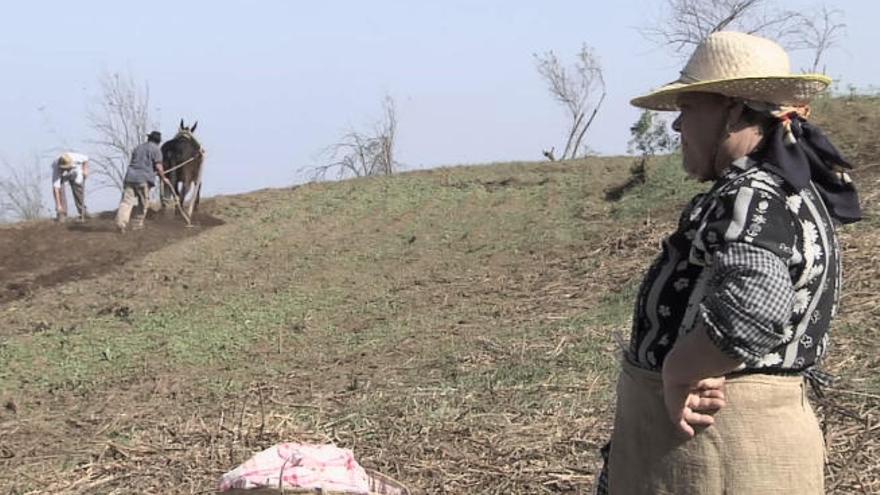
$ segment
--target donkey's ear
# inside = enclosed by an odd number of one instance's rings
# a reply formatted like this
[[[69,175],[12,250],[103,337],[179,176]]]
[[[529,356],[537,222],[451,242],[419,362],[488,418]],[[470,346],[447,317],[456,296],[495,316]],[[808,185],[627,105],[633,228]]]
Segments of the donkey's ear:
[[[192,126],[190,130],[190,132],[195,132],[198,122],[199,121],[195,121],[195,122]]]
[[[184,121],[182,118],[180,121],[180,129],[184,129]]]

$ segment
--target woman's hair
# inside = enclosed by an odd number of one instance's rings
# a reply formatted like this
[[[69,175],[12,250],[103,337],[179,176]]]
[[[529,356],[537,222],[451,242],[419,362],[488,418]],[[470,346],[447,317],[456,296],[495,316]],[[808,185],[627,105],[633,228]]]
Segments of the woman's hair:
[[[757,125],[761,128],[762,134],[766,135],[773,126],[780,121],[767,110],[755,108],[750,102],[742,101],[743,105],[742,117],[741,118],[743,123],[747,126]]]

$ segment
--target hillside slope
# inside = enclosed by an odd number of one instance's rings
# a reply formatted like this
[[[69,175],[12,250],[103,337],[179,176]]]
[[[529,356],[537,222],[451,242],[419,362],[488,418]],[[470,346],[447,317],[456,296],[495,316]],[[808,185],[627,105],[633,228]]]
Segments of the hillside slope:
[[[603,190],[627,179],[631,158],[609,158],[553,164],[525,163],[439,169],[384,178],[313,184],[206,201],[206,211],[224,222],[139,257],[120,259],[118,268],[32,289],[0,304],[0,493],[192,493],[210,490],[221,474],[269,444],[295,440],[331,441],[353,449],[364,464],[393,476],[423,493],[522,493],[587,491],[597,467],[597,448],[606,440],[612,417],[616,335],[626,335],[635,285],[682,204],[703,186],[685,179],[674,157],[654,160],[645,183],[614,204],[603,200]],[[842,378],[819,407],[828,428],[830,493],[860,493],[880,488],[880,467],[875,465],[880,384],[874,329],[878,327],[876,260],[877,246],[876,141],[858,127],[834,125],[854,119],[867,130],[880,126],[880,104],[872,98],[825,102],[816,115],[864,170],[858,177],[870,218],[842,232],[848,278],[829,368]]]

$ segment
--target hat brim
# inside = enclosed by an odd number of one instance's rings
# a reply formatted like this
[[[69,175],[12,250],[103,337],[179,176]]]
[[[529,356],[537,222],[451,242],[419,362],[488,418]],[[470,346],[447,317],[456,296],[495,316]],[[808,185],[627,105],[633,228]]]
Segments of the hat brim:
[[[832,81],[829,77],[819,74],[806,74],[802,75],[747,77],[687,83],[679,81],[673,82],[650,93],[631,100],[631,104],[637,107],[660,111],[675,111],[679,109],[677,98],[683,93],[698,92],[718,93],[722,95],[784,105],[799,105],[808,103],[830,85]]]

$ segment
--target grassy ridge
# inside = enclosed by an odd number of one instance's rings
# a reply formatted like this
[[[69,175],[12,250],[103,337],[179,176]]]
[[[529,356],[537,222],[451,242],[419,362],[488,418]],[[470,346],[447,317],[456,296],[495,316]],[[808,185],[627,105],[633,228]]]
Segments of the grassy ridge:
[[[178,300],[162,301],[154,310],[136,311],[122,322],[111,314],[85,318],[73,332],[59,325],[50,330],[7,337],[0,351],[0,382],[4,389],[74,389],[121,380],[154,368],[209,367],[240,368],[248,363],[247,349],[261,340],[277,338],[277,333],[308,319],[331,336],[354,317],[366,321],[397,314],[419,302],[400,300],[394,292],[432,276],[454,278],[484,270],[483,262],[508,265],[526,254],[575,249],[594,243],[608,224],[593,210],[607,208],[599,198],[602,188],[623,175],[618,169],[612,179],[594,182],[590,167],[626,168],[624,162],[570,164],[566,166],[504,165],[495,168],[444,170],[396,177],[309,186],[272,199],[256,209],[247,202],[220,208],[232,225],[223,237],[236,239],[226,252],[213,252],[217,241],[204,239],[212,258],[207,260],[222,287],[197,287]],[[660,199],[654,187],[645,187],[610,209],[611,217],[633,221]],[[265,274],[261,285],[287,284],[270,292],[250,289],[254,279],[224,280],[225,276],[266,266],[277,266],[280,273]],[[651,181],[680,183],[682,177],[675,167],[660,167]],[[465,307],[450,319],[464,317],[476,308]],[[231,274],[224,274],[222,266],[237,265]]]

